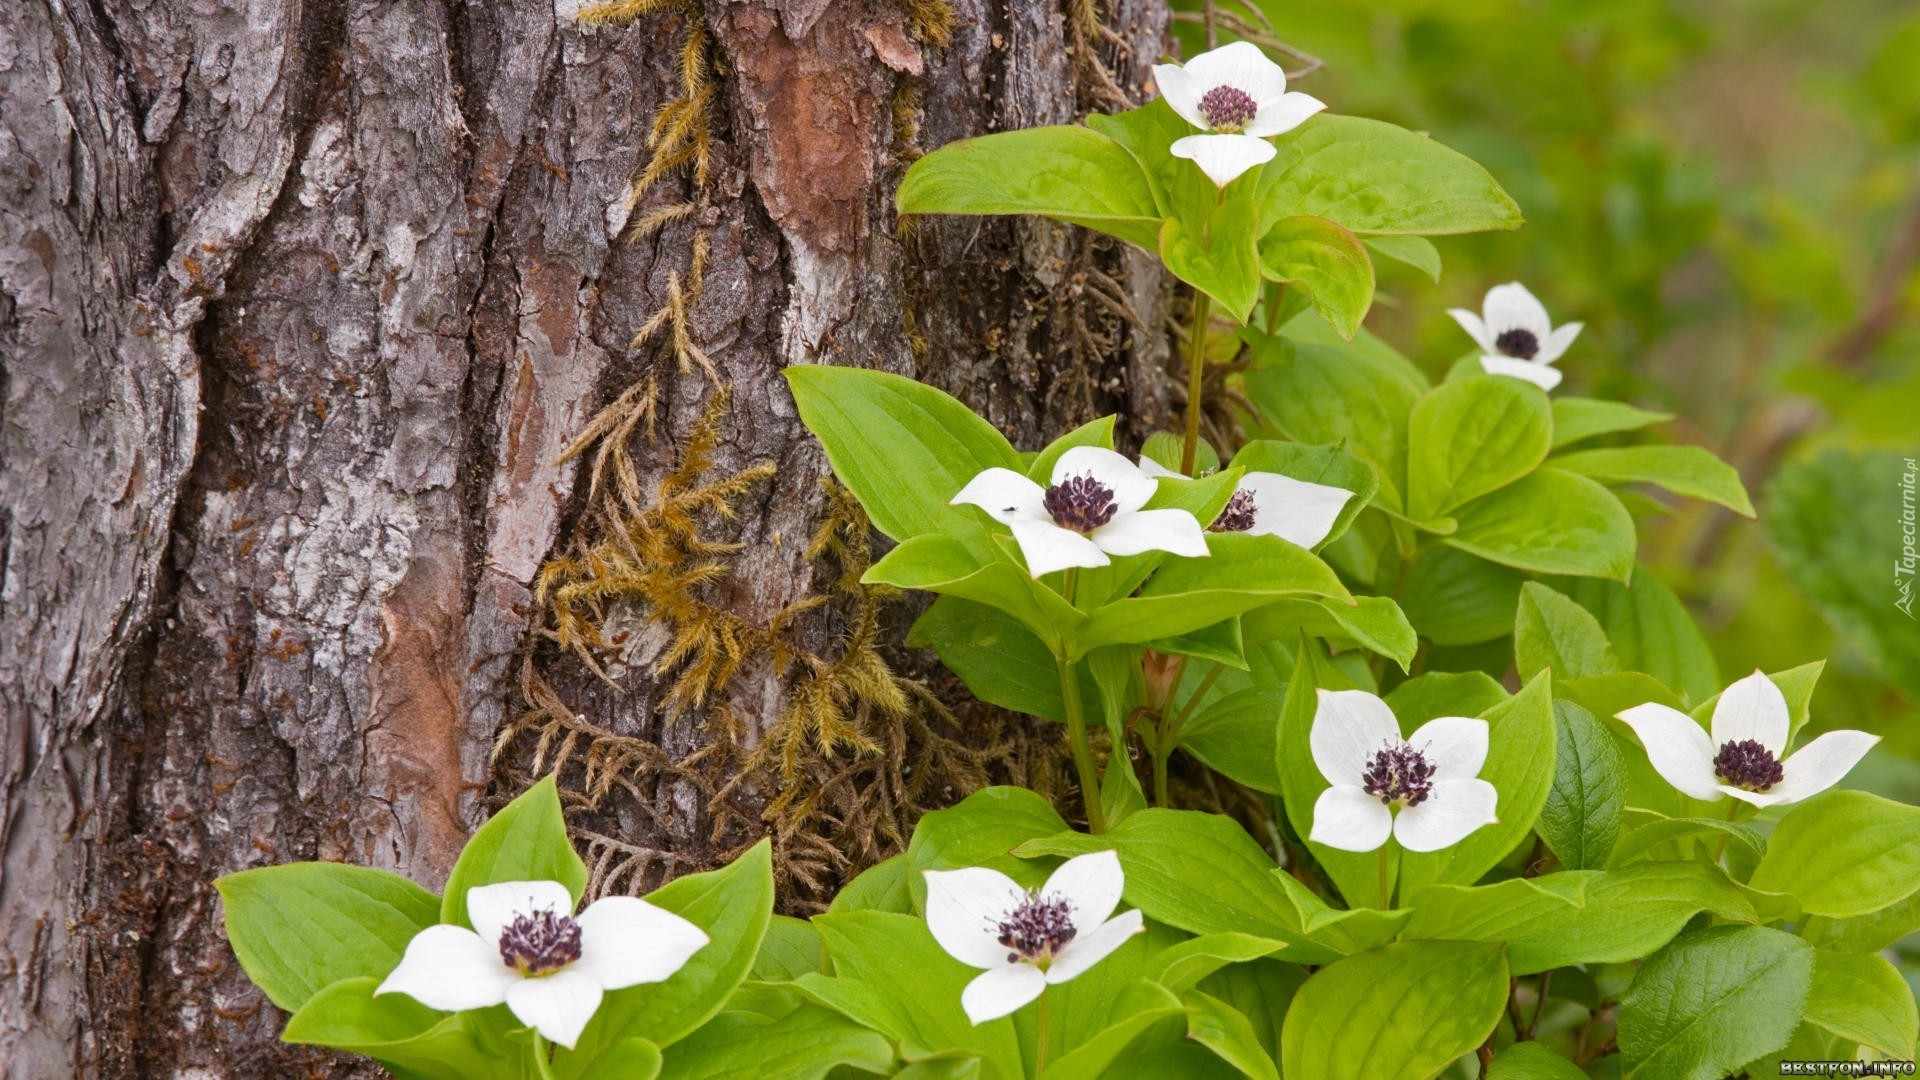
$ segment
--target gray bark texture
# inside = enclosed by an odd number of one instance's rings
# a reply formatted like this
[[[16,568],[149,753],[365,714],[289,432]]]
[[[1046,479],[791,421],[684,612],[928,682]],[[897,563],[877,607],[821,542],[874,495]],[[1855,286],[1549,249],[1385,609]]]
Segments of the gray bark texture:
[[[915,153],[967,135],[1070,120],[1134,97],[1166,43],[1162,0],[716,0],[635,1],[620,19],[584,23],[573,0],[10,0],[0,6],[0,1075],[23,1077],[364,1075],[361,1065],[275,1041],[283,1016],[250,985],[225,943],[215,876],[296,858],[342,860],[393,869],[437,889],[471,828],[535,774],[558,769],[598,889],[642,890],[776,834],[786,910],[811,911],[844,876],[898,849],[912,814],[996,778],[1057,773],[1050,732],[1030,733],[1027,759],[1004,747],[1013,720],[967,704],[925,655],[898,645],[913,607],[851,586],[866,534],[833,491],[778,372],[800,362],[880,367],[928,380],[979,407],[1025,448],[1098,414],[1169,415],[1166,288],[1151,262],[1081,232],[1011,220],[897,221],[890,194]],[[678,540],[723,567],[668,599],[593,590],[601,554]],[[702,532],[652,517],[694,468],[736,485],[688,512]],[[796,701],[824,703],[852,733],[793,735]],[[884,656],[883,693],[834,689],[868,655]],[[579,586],[571,631],[542,583]],[[899,793],[877,812],[848,791]]]

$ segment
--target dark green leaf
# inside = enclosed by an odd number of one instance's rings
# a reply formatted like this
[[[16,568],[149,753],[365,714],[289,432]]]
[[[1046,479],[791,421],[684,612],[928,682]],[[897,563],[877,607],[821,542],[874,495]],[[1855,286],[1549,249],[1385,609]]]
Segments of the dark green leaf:
[[[1814,950],[1796,937],[1767,927],[1713,927],[1681,936],[1642,965],[1620,1006],[1618,1030],[1624,1077],[1643,1077],[1647,1080],[1718,1080],[1750,1061],[1785,1045],[1799,1022],[1808,997]]]

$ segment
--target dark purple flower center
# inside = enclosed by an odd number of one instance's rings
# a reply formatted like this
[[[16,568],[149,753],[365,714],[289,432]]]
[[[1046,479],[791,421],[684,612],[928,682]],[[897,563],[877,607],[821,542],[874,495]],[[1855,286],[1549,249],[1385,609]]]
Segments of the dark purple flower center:
[[[1362,786],[1367,793],[1387,804],[1402,802],[1407,808],[1417,806],[1430,795],[1435,769],[1419,750],[1404,744],[1389,744],[1376,752],[1369,761],[1363,773]]]
[[[1258,110],[1257,102],[1247,93],[1235,87],[1222,85],[1208,90],[1201,98],[1197,107],[1210,128],[1216,132],[1239,133],[1256,115]]]
[[[1254,527],[1257,517],[1257,501],[1252,489],[1242,488],[1237,490],[1209,528],[1217,532],[1245,532]]]
[[[1525,329],[1514,328],[1503,331],[1496,339],[1496,348],[1503,355],[1514,358],[1531,360],[1539,352],[1540,342],[1533,332]]]
[[[1015,908],[998,925],[998,943],[1008,949],[1008,962],[1029,961],[1050,962],[1077,934],[1071,916],[1071,904],[1063,898],[1041,896],[1037,889],[1027,893]]]
[[[1114,516],[1116,509],[1112,490],[1089,475],[1071,476],[1048,488],[1044,495],[1044,507],[1060,527],[1084,534],[1108,523]]]
[[[543,975],[561,968],[580,959],[582,934],[579,925],[572,919],[549,910],[519,915],[501,932],[499,950],[505,965],[523,975]]]
[[[1756,740],[1728,741],[1721,746],[1713,762],[1716,775],[1731,785],[1753,792],[1765,792],[1783,780],[1783,768],[1772,752]]]

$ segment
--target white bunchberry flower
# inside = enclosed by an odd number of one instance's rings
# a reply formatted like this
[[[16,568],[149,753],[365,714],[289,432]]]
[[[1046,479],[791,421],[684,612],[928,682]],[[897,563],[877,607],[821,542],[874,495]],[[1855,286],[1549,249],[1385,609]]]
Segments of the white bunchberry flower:
[[[1108,566],[1110,555],[1127,556],[1157,549],[1187,556],[1206,556],[1208,551],[1200,525],[1191,513],[1177,509],[1142,510],[1159,483],[1115,451],[1082,445],[1065,451],[1056,462],[1049,487],[1043,487],[1017,472],[995,466],[976,475],[950,502],[977,506],[1009,526],[1033,577],[1072,567]]]
[[[1125,881],[1117,853],[1104,851],[1078,856],[1063,863],[1039,889],[1025,890],[1002,872],[982,867],[926,872],[926,920],[933,937],[950,956],[972,967],[985,969],[963,989],[961,1004],[972,1024],[983,1023],[1012,1013],[1039,997],[1046,987],[1076,978],[1144,929],[1142,912],[1131,909],[1109,919],[1122,894]]]
[[[1231,43],[1196,56],[1185,64],[1157,64],[1152,70],[1161,95],[1179,116],[1208,133],[1184,137],[1171,144],[1172,155],[1193,161],[1222,189],[1241,174],[1272,159],[1277,151],[1266,139],[1291,130],[1327,106],[1304,92],[1287,92],[1285,72],[1258,47],[1245,41]]]
[[[635,897],[605,897],[573,916],[573,901],[565,885],[551,881],[517,881],[474,887],[465,894],[471,929],[449,924],[430,926],[412,937],[400,962],[374,993],[402,993],[437,1011],[463,1011],[505,1004],[517,1018],[553,1043],[572,1049],[606,992],[667,979],[710,939],[690,921]]]
[[[1616,713],[1640,739],[1655,770],[1674,787],[1691,798],[1714,801],[1730,796],[1758,807],[1801,801],[1834,785],[1879,741],[1879,736],[1856,730],[1834,730],[1819,736],[1788,757],[1786,752],[1791,726],[1789,710],[1782,692],[1763,672],[1757,671],[1726,688],[1711,715],[1711,735],[1687,714],[1657,703],[1647,703]]]
[[[1553,327],[1545,307],[1521,283],[1513,282],[1491,287],[1483,302],[1484,317],[1465,309],[1449,309],[1449,313],[1485,352],[1480,362],[1485,373],[1516,377],[1551,391],[1562,380],[1562,372],[1551,366],[1562,356],[1581,331],[1583,323],[1575,322]]]
[[[1303,481],[1280,474],[1255,471],[1243,473],[1230,500],[1207,527],[1210,532],[1245,532],[1255,535],[1276,535],[1308,550],[1327,538],[1340,513],[1356,493],[1342,488]],[[1139,460],[1140,471],[1153,478],[1181,476],[1145,455]]]
[[[1478,777],[1489,749],[1489,727],[1485,720],[1443,716],[1429,721],[1403,741],[1397,721],[1383,700],[1366,691],[1321,691],[1309,736],[1313,761],[1331,785],[1315,803],[1309,840],[1345,851],[1366,852],[1379,848],[1392,835],[1407,851],[1428,852],[1448,848],[1482,826],[1496,822],[1497,792],[1491,783]]]

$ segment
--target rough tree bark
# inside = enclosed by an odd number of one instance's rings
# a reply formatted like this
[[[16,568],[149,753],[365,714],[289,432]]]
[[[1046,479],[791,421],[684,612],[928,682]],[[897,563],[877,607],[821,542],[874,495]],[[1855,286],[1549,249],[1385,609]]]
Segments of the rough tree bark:
[[[588,526],[590,466],[561,455],[597,412],[651,376],[659,390],[654,433],[617,431],[647,488],[667,473],[719,381],[733,390],[712,459],[721,472],[771,462],[724,531],[744,546],[710,601],[761,627],[823,586],[804,544],[830,506],[823,459],[798,426],[779,369],[811,361],[883,367],[929,380],[985,410],[1023,445],[1104,411],[1164,415],[1165,291],[1150,264],[1067,230],[1010,221],[897,224],[889,194],[915,150],[991,130],[1070,120],[1118,90],[1135,96],[1166,32],[1163,0],[668,0],[629,20],[590,27],[548,0],[21,0],[0,5],[0,1024],[0,1073],[17,1077],[347,1075],[350,1065],[276,1044],[280,1016],[247,983],[224,943],[213,877],[266,862],[323,857],[392,868],[436,887],[469,830],[518,774],[494,762],[495,737],[529,709],[522,665],[549,619],[533,590],[539,570]],[[718,737],[709,711],[674,707],[644,663],[618,669],[616,691],[562,655],[539,678],[586,721],[681,761]],[[651,877],[713,862],[742,838],[719,835],[699,785],[671,776],[625,786],[636,806],[599,805],[596,826],[632,850],[665,853]],[[706,176],[649,150],[655,115],[688,92],[687,35],[709,74]],[[795,671],[758,656],[723,693],[733,738],[749,747],[781,717]],[[831,651],[832,618],[784,628],[798,648]],[[779,788],[759,777],[729,795],[753,810]],[[622,197],[651,165],[676,165],[627,208]],[[638,348],[628,342],[664,306],[673,324]],[[715,367],[680,364],[690,344]]]

